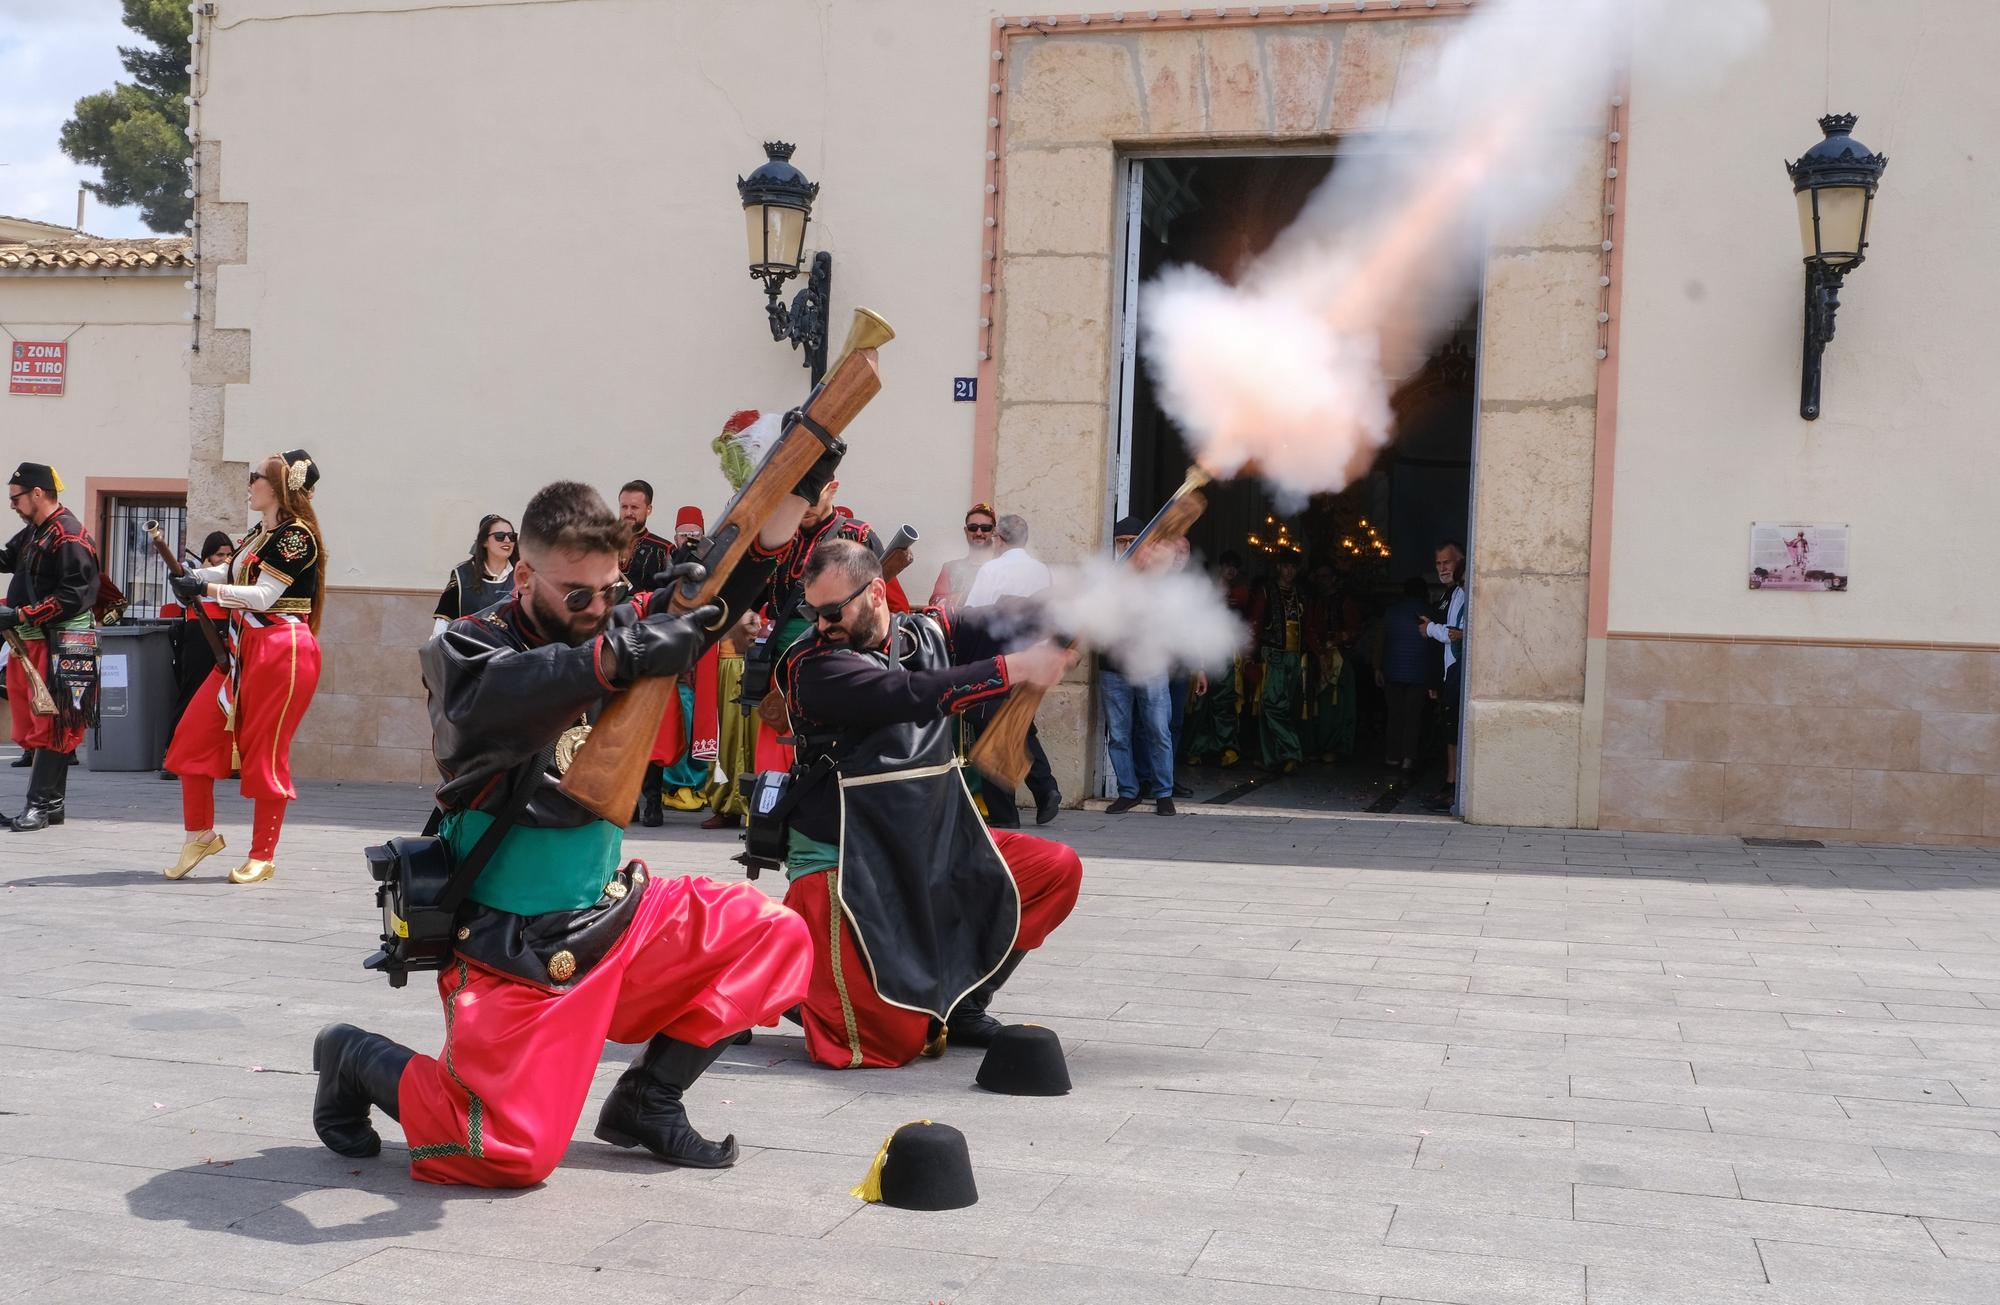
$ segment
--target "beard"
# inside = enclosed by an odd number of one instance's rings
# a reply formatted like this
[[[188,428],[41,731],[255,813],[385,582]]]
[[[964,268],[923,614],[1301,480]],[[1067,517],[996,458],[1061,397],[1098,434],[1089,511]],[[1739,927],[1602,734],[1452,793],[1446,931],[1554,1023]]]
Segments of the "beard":
[[[542,587],[537,585],[529,588],[524,596],[527,611],[538,629],[552,639],[574,646],[580,645],[599,635],[608,627],[611,609],[607,609],[599,616],[573,614],[559,600],[551,604],[544,600]]]
[[[826,629],[821,634],[822,641],[830,645],[840,647],[868,648],[880,645],[886,637],[888,630],[888,613],[885,605],[854,621]]]

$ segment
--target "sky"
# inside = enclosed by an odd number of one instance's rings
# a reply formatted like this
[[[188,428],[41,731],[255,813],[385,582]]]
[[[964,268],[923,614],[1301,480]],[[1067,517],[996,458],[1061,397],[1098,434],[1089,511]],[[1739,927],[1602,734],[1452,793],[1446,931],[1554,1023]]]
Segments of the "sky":
[[[96,169],[72,163],[58,147],[58,132],[78,99],[125,77],[116,49],[120,43],[137,44],[139,38],[122,25],[119,0],[0,0],[0,214],[69,226],[74,222],[79,182],[97,179]],[[108,208],[93,196],[86,197],[85,230],[103,236],[156,235],[144,226],[136,207]]]

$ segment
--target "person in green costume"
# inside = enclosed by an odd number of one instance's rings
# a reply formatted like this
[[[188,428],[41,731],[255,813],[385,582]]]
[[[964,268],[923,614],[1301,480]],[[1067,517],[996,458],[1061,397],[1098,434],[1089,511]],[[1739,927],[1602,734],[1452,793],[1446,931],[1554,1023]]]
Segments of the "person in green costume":
[[[1252,626],[1257,642],[1256,654],[1260,685],[1254,703],[1260,759],[1265,768],[1291,774],[1305,758],[1305,727],[1314,701],[1306,679],[1308,650],[1321,644],[1321,610],[1298,583],[1303,558],[1296,549],[1285,549],[1274,556],[1275,575],[1260,588],[1252,607]]]

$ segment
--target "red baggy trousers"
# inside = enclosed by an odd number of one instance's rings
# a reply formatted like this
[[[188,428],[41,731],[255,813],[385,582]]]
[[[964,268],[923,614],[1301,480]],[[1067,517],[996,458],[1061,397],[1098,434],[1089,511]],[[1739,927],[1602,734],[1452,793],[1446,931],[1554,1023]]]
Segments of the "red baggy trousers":
[[[74,752],[86,735],[86,726],[80,722],[69,729],[59,729],[57,716],[37,716],[32,713],[26,669],[17,655],[8,659],[5,673],[12,739],[15,744],[25,749],[47,749],[62,753]],[[50,658],[48,641],[44,639],[23,639],[29,661],[46,684],[49,680]],[[54,685],[49,685],[52,695],[56,691]]]
[[[447,1032],[440,1056],[413,1055],[399,1080],[399,1116],[409,1145],[412,1176],[421,1181],[509,1188],[538,1184],[554,1170],[569,1144],[607,1041],[642,1043],[659,1034],[706,1046],[776,1017],[805,996],[811,951],[803,921],[747,883],[726,885],[704,878],[685,877],[648,883],[632,923],[612,950],[566,992],[548,991],[455,959],[439,976]]]
[[[235,734],[231,735],[219,697],[224,684],[221,669],[212,670],[178,722],[165,757],[164,768],[175,774],[226,780],[233,769],[241,769],[240,790],[246,798],[296,800],[288,755],[292,741],[315,692],[321,671],[321,650],[308,624],[285,621],[242,630],[239,641],[242,664],[238,680]],[[232,766],[232,746],[240,756],[240,766]]]
[[[932,1016],[889,1004],[878,995],[848,922],[840,917],[837,933],[829,879],[838,869],[804,876],[791,884],[784,902],[808,924],[813,948],[811,978],[802,1013],[808,1052],[815,1062],[836,1068],[898,1067],[917,1057],[926,1043]],[[1017,885],[1022,902],[1016,950],[1035,950],[1075,907],[1083,872],[1078,854],[1068,846],[1014,831],[992,830],[992,836]]]

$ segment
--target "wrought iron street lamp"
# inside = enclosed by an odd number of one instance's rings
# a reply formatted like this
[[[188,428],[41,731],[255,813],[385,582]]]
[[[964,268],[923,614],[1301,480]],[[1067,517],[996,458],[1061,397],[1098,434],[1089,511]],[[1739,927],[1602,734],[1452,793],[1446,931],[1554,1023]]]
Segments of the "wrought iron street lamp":
[[[1813,421],[1820,415],[1822,356],[1827,342],[1833,338],[1841,285],[1847,273],[1864,261],[1872,215],[1872,204],[1887,156],[1871,153],[1851,135],[1857,116],[1837,113],[1818,120],[1825,138],[1795,162],[1786,164],[1798,203],[1805,267],[1804,346],[1800,416]]]
[[[812,205],[819,188],[790,163],[795,146],[785,142],[766,142],[767,161],[737,183],[745,216],[750,275],[763,282],[767,295],[767,315],[774,340],[789,340],[795,348],[803,349],[814,386],[823,378],[827,363],[827,315],[830,295],[831,255],[823,250],[816,253],[806,283],[787,306],[780,302],[785,283],[799,272]]]

